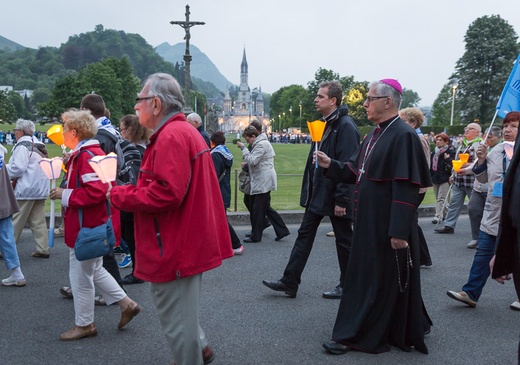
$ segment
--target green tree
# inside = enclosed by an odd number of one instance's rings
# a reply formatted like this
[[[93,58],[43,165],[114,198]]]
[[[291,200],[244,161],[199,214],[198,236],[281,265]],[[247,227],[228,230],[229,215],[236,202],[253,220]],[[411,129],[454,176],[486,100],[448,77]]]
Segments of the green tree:
[[[16,117],[16,111],[15,107],[9,99],[9,92],[0,90],[0,121],[10,123],[14,122],[17,118]]]
[[[367,125],[371,123],[367,120],[366,111],[363,105],[368,91],[368,82],[354,82],[350,88],[345,93],[343,102],[349,107],[349,114],[355,121],[357,125]]]
[[[289,86],[283,87],[271,95],[269,110],[272,117],[280,115],[281,116],[273,128],[274,130],[278,130],[279,128],[286,129],[290,127],[297,127],[297,128],[306,126],[305,120],[310,120],[310,112],[304,109],[304,103],[303,101],[308,99],[308,92],[302,85],[291,85]],[[302,118],[299,117],[300,113],[299,106],[301,101],[302,105]]]
[[[446,83],[441,90],[441,91],[435,100],[432,106],[432,117],[430,121],[430,125],[435,126],[446,126],[450,125],[451,117],[451,111],[453,105],[454,107],[454,112],[453,125],[457,125],[460,124],[460,103],[457,103],[458,91],[455,96],[456,99],[454,104],[453,101],[453,94],[452,83]]]
[[[417,107],[421,99],[418,94],[414,91],[410,89],[403,88],[401,107],[401,108],[416,107]]]
[[[465,54],[457,61],[456,70],[452,78],[457,78],[459,85],[457,91],[457,102],[460,106],[463,124],[477,120],[483,123],[490,122],[495,112],[496,105],[520,48],[517,42],[518,37],[512,26],[498,15],[484,16],[475,20],[469,27],[464,38],[465,44]]]

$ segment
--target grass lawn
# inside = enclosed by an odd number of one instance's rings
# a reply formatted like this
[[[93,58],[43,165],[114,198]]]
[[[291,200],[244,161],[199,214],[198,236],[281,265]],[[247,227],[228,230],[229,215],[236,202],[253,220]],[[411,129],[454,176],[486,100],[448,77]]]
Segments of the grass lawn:
[[[275,162],[275,166],[278,177],[278,190],[271,193],[272,198],[271,203],[272,207],[277,210],[294,210],[303,209],[299,204],[300,195],[303,172],[306,160],[311,146],[307,144],[272,144],[276,153]],[[238,181],[238,174],[240,170],[241,156],[241,152],[238,147],[230,142],[233,137],[229,136],[227,146],[234,156],[234,163],[232,169],[231,183],[232,191],[232,199],[230,211],[234,211],[235,199],[237,204],[237,211],[246,211],[243,201],[243,194],[235,188],[236,181]],[[49,157],[61,156],[62,152],[60,147],[52,143],[46,145],[49,153]],[[435,203],[432,189],[428,189],[422,205],[431,205]],[[36,123],[36,129],[42,131],[48,131],[50,124],[42,126]],[[15,125],[0,124],[0,129],[4,130],[13,129]],[[5,158],[5,162],[9,159],[12,146],[6,146],[9,151]],[[59,212],[59,204],[57,204],[56,211]],[[47,204],[47,211],[49,210],[50,204]]]

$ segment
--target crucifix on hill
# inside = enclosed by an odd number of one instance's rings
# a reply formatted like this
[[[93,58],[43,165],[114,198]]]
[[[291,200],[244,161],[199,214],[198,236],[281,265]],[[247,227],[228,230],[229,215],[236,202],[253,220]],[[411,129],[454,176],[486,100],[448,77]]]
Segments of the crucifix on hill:
[[[186,41],[186,47],[185,54],[183,58],[185,62],[185,107],[183,111],[186,115],[192,112],[190,104],[191,79],[190,72],[190,64],[192,57],[189,50],[189,44],[191,36],[190,33],[190,28],[196,25],[203,25],[206,23],[204,22],[189,21],[189,17],[190,13],[189,9],[189,5],[186,5],[186,14],[185,12],[186,20],[184,21],[171,21],[170,24],[175,25],[179,25],[184,29],[186,34],[184,38]]]

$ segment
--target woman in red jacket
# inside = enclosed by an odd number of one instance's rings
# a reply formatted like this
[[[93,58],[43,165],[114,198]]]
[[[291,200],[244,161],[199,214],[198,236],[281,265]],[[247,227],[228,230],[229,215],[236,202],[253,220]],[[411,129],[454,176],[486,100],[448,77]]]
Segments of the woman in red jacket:
[[[97,335],[97,330],[94,321],[94,300],[95,286],[109,305],[116,302],[119,306],[122,313],[118,328],[121,329],[141,311],[141,307],[129,298],[115,280],[102,266],[102,257],[82,261],[78,261],[75,255],[74,246],[80,228],[79,209],[83,210],[82,226],[92,228],[104,223],[109,219],[106,201],[107,185],[103,183],[87,162],[93,155],[104,155],[97,140],[93,139],[97,131],[95,120],[88,111],[69,110],[62,115],[64,126],[63,130],[64,144],[73,150],[66,164],[68,185],[65,189],[59,188],[51,189],[50,199],[62,199],[62,204],[64,208],[65,242],[69,248],[70,258],[69,276],[72,288],[75,311],[75,327],[59,336],[61,341],[71,341]]]

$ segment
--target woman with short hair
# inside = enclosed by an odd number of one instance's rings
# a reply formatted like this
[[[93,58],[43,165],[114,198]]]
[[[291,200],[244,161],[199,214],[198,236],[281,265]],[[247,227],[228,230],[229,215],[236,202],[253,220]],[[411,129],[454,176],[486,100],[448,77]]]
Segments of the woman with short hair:
[[[88,162],[95,155],[104,155],[98,141],[94,139],[97,129],[94,118],[88,111],[69,110],[62,115],[64,125],[63,130],[64,144],[72,150],[66,165],[67,173],[67,187],[63,189],[58,187],[51,190],[50,199],[61,199],[64,210],[65,234],[65,243],[69,248],[69,275],[73,296],[75,312],[75,326],[70,330],[60,335],[60,341],[72,341],[97,335],[97,330],[94,321],[94,299],[95,287],[100,291],[107,304],[117,303],[121,310],[121,318],[117,328],[121,329],[129,322],[142,310],[139,305],[128,297],[112,276],[103,267],[103,257],[98,257],[81,261],[76,258],[74,246],[81,227],[94,228],[107,222],[109,215],[106,197],[108,186],[101,181]],[[82,212],[82,222],[80,222],[80,208]]]

